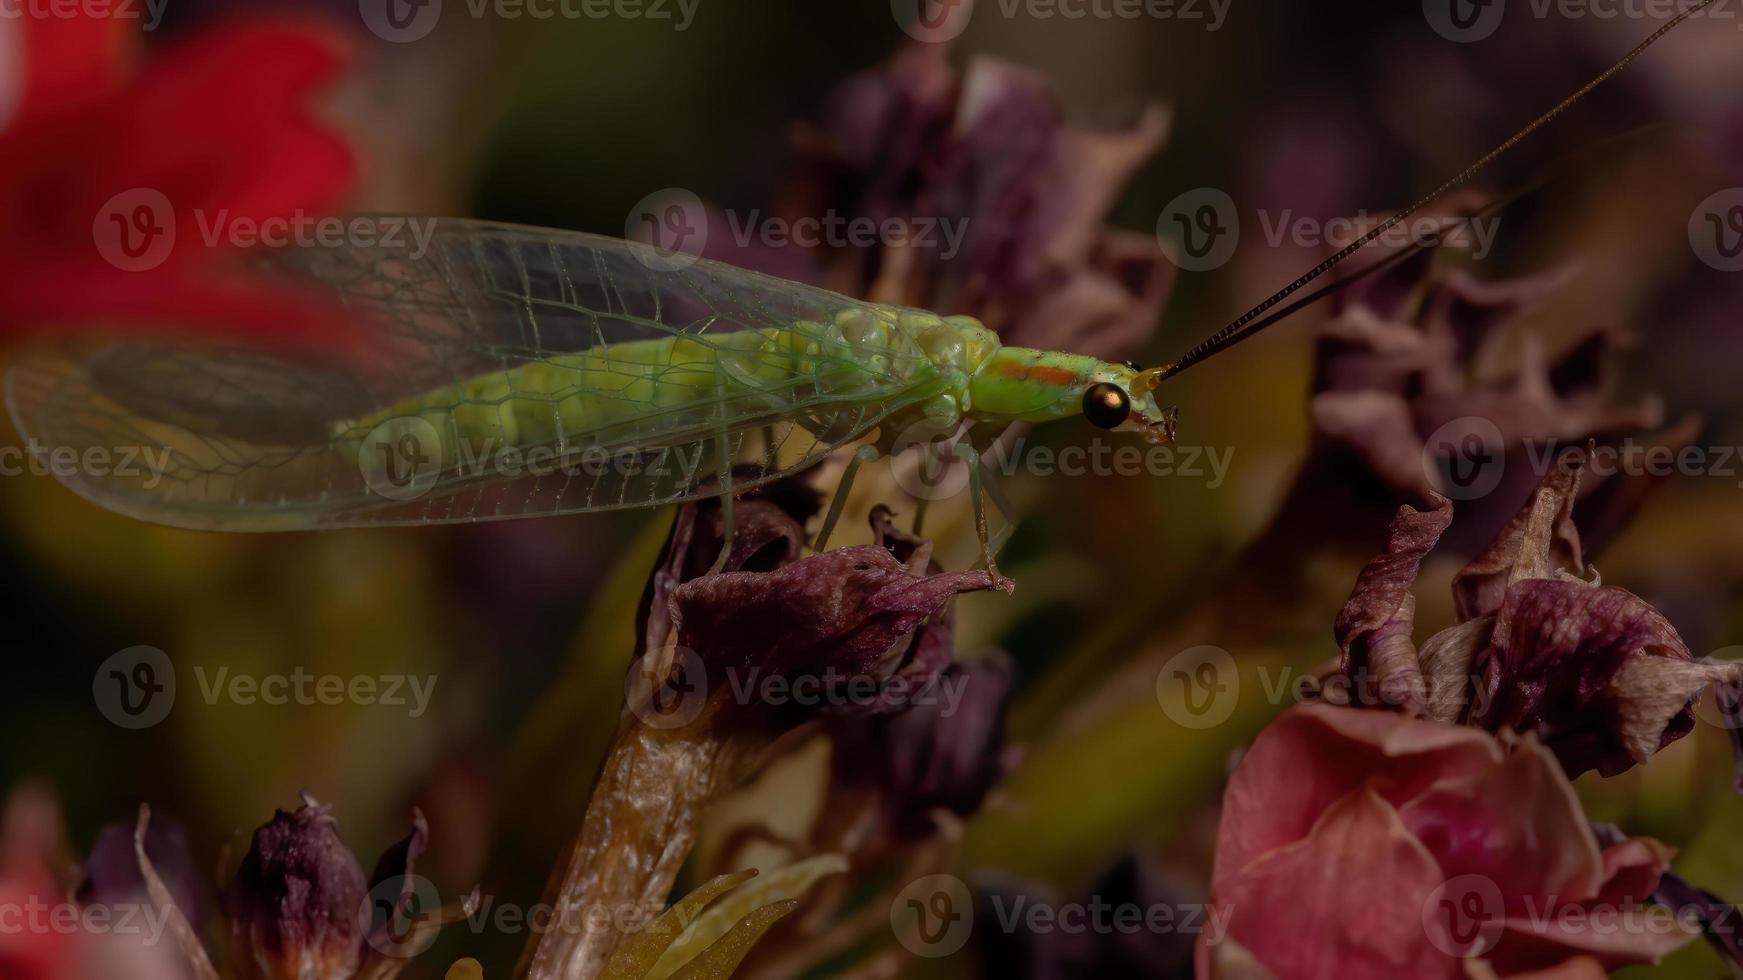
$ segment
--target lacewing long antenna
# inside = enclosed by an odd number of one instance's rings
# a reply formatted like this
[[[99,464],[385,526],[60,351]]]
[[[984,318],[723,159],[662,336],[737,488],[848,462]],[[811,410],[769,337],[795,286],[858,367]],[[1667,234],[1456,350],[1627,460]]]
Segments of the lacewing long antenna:
[[[1263,316],[1293,294],[1336,267],[1388,231],[1449,192],[1461,186],[1518,143],[1527,138],[1633,62],[1651,46],[1694,14],[1711,5],[1716,0],[1699,0],[1663,24],[1604,71],[1450,179],[1402,211],[1397,212],[1211,335],[1172,363],[1141,373],[1139,387],[1152,388],[1195,364],[1250,337],[1332,291],[1336,286],[1323,288],[1270,316]],[[1389,260],[1364,271],[1363,276],[1388,264]]]

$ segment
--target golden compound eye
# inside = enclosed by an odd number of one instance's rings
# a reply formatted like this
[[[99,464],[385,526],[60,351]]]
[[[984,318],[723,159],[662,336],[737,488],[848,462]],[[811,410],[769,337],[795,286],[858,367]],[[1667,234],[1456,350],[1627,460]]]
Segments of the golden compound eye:
[[[1107,382],[1101,382],[1090,386],[1085,393],[1083,403],[1083,415],[1091,424],[1104,429],[1114,429],[1126,421],[1130,414],[1131,406],[1127,393],[1118,386]]]

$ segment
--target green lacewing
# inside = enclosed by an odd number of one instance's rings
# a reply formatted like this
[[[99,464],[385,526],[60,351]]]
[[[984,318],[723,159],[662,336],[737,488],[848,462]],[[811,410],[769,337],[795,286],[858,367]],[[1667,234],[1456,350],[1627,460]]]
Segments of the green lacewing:
[[[1441,187],[1374,228],[1162,369],[1146,370],[1069,353],[1009,347],[974,319],[877,304],[705,260],[676,263],[650,246],[585,234],[443,218],[428,244],[322,244],[275,251],[272,267],[336,299],[365,326],[372,355],[353,367],[300,361],[255,350],[125,344],[81,356],[33,361],[8,374],[7,403],[22,433],[40,443],[75,451],[144,449],[161,467],[56,472],[72,489],[100,505],[140,519],[190,528],[244,531],[474,521],[657,506],[742,491],[805,469],[855,442],[894,449],[897,434],[920,425],[934,431],[1081,416],[1102,429],[1172,439],[1176,415],[1154,397],[1159,382],[1270,325],[1334,287],[1279,305],[1556,116],[1713,0],[1703,0],[1662,25],[1616,64]]]

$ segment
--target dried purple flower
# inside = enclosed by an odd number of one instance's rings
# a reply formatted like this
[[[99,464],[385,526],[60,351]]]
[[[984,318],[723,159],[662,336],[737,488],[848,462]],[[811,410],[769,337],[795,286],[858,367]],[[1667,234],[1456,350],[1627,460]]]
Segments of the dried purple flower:
[[[1730,735],[1736,758],[1736,775],[1734,783],[1737,792],[1743,793],[1743,680],[1732,680],[1716,686],[1716,695],[1723,721]]]
[[[694,840],[701,809],[716,796],[741,782],[775,739],[806,721],[833,713],[878,714],[894,710],[893,679],[923,686],[948,664],[938,645],[948,638],[948,605],[957,593],[1006,585],[990,572],[940,572],[930,563],[930,545],[896,533],[884,518],[879,543],[803,556],[806,520],[818,510],[818,495],[801,481],[782,481],[751,493],[735,504],[733,539],[726,543],[719,501],[705,500],[682,507],[644,593],[627,705],[576,839],[550,888],[559,901],[584,899],[593,906],[645,907],[666,898]],[[540,936],[523,957],[522,974],[535,979],[592,974],[609,961],[625,936],[610,924],[589,923]],[[793,696],[803,678],[810,696]],[[769,697],[771,682],[779,684],[782,697]]]
[[[771,704],[747,693],[802,677],[837,686],[821,690],[824,710],[877,711],[885,709],[884,689],[898,676],[904,688],[922,685],[948,662],[939,642],[950,634],[927,628],[944,622],[950,600],[959,593],[999,587],[1003,583],[987,571],[942,572],[930,566],[930,548],[890,536],[887,517],[874,516],[888,543],[843,548],[799,559],[805,536],[802,520],[815,510],[815,493],[788,483],[738,505],[735,514],[738,529],[723,571],[703,575],[721,548],[716,504],[692,505],[679,517],[665,555],[650,582],[644,609],[642,669],[661,683],[648,694],[665,694],[673,682],[707,687],[707,717],[736,728],[761,724],[780,730],[814,715],[811,704]]]
[[[358,860],[339,838],[330,808],[305,797],[303,806],[293,812],[278,811],[272,820],[254,832],[252,843],[224,898],[240,975],[251,980],[303,980],[307,978],[345,978],[355,974],[362,960],[364,937],[359,915],[368,895],[368,885]]]
[[[1586,455],[1569,454],[1541,484],[1530,505],[1507,524],[1495,541],[1454,578],[1461,623],[1435,635],[1417,651],[1410,638],[1414,606],[1408,591],[1421,561],[1451,521],[1451,505],[1440,497],[1430,513],[1401,507],[1387,552],[1368,565],[1338,620],[1338,637],[1345,650],[1343,668],[1360,704],[1394,706],[1444,722],[1537,733],[1572,777],[1593,769],[1615,776],[1693,729],[1693,704],[1710,682],[1743,679],[1743,664],[1695,661],[1671,623],[1637,595],[1582,578],[1582,546],[1571,516]]]
[[[1641,432],[1661,424],[1662,411],[1655,398],[1624,406],[1612,401],[1610,365],[1627,336],[1609,328],[1589,331],[1557,360],[1548,359],[1537,336],[1527,335],[1518,373],[1498,376],[1483,370],[1512,325],[1550,301],[1572,281],[1571,269],[1499,282],[1483,282],[1458,268],[1436,269],[1433,250],[1424,250],[1339,292],[1335,315],[1320,328],[1311,414],[1319,452],[1349,462],[1391,494],[1423,503],[1439,488],[1429,465],[1450,428],[1477,419],[1459,430],[1461,441],[1479,438],[1486,461],[1470,480],[1497,479],[1479,503],[1461,509],[1462,538],[1484,541],[1529,492],[1532,456],[1555,444],[1574,445]],[[1474,214],[1484,201],[1468,191],[1446,199],[1428,213],[1440,218]],[[1388,257],[1384,250],[1372,248],[1375,263]]]
[[[431,933],[456,917],[453,910],[422,907],[428,895],[419,893],[414,863],[425,847],[428,833],[422,814],[414,810],[411,833],[384,853],[367,882],[357,857],[339,838],[331,808],[305,795],[303,806],[293,812],[280,811],[254,833],[252,843],[223,898],[239,975],[247,980],[346,980],[351,977],[392,978],[425,946]]]
[[[1002,654],[966,663],[953,663],[909,699],[909,706],[897,713],[861,718],[838,718],[828,727],[834,745],[832,790],[853,795],[864,788],[872,791],[884,825],[897,840],[914,841],[935,832],[934,810],[943,810],[965,818],[978,810],[995,785],[1015,767],[1016,755],[1006,743],[1006,726],[1013,681],[1010,660]]]
[[[149,900],[147,883],[135,853],[134,824],[113,823],[100,831],[85,862],[84,877],[74,896],[80,905],[131,905]],[[212,909],[212,895],[205,876],[195,860],[183,829],[173,820],[159,816],[150,821],[144,847],[153,867],[173,897],[175,905],[197,930],[205,924]]]
[[[833,97],[824,127],[802,131],[799,143],[805,166],[779,212],[789,218],[830,213],[870,218],[875,223],[933,221],[940,230],[929,245],[891,243],[795,255],[792,249],[716,252],[717,257],[871,298],[979,317],[1011,343],[1110,357],[1131,351],[1153,331],[1173,281],[1173,269],[1150,234],[1106,228],[1104,220],[1134,172],[1158,150],[1167,135],[1168,117],[1153,107],[1129,131],[1101,133],[1067,127],[1047,81],[1037,73],[990,59],[975,59],[961,78],[949,67],[946,45],[915,44],[902,49],[891,61],[846,81]]]

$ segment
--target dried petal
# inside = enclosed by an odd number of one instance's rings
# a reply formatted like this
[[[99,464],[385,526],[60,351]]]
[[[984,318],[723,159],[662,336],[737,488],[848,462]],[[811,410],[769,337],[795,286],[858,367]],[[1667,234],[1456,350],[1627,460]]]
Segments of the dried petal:
[[[1482,423],[1486,452],[1504,456],[1504,473],[1513,479],[1461,514],[1460,549],[1464,538],[1484,539],[1524,491],[1517,479],[1532,472],[1527,447],[1637,431],[1659,424],[1661,412],[1655,400],[1621,407],[1609,402],[1603,367],[1619,338],[1613,330],[1593,331],[1557,362],[1546,359],[1538,342],[1528,336],[1523,368],[1511,377],[1485,378],[1477,370],[1506,327],[1554,296],[1571,281],[1571,270],[1558,270],[1529,278],[1487,284],[1458,269],[1435,271],[1427,251],[1350,287],[1340,296],[1338,313],[1321,328],[1316,358],[1315,394],[1310,411],[1321,450],[1352,459],[1390,490],[1409,499],[1426,500],[1434,487],[1425,464],[1429,437],[1450,424],[1474,418]],[[1476,197],[1455,194],[1430,213],[1470,213],[1481,203]]]
[[[1736,776],[1734,784],[1737,791],[1743,794],[1743,682],[1731,681],[1717,686],[1716,695],[1723,722],[1730,735],[1736,758]]]
[[[805,481],[793,478],[758,490],[735,502],[733,548],[723,568],[729,571],[768,570],[798,559],[806,544],[805,523],[821,507],[820,495]],[[645,591],[638,612],[639,652],[664,648],[671,629],[667,606],[676,587],[707,572],[717,559],[725,539],[719,500],[709,499],[681,507]]]
[[[1737,928],[1741,913],[1735,904],[1727,902],[1711,892],[1698,888],[1676,874],[1667,871],[1661,877],[1654,895],[1655,900],[1684,915],[1691,915],[1701,927],[1706,938],[1716,951],[1736,968],[1743,968],[1743,936],[1739,935]]]
[[[958,593],[996,588],[998,582],[986,571],[949,572],[931,576],[914,575],[883,547],[868,545],[829,551],[768,572],[724,572],[683,583],[674,589],[668,611],[680,646],[697,652],[718,690],[724,690],[729,679],[766,675],[776,677],[840,678],[842,683],[887,680],[905,665],[917,629],[938,615]],[[827,697],[830,703],[850,703],[852,697]]]
[[[899,713],[869,717],[837,717],[828,728],[834,743],[834,780],[846,786],[871,786],[877,790],[886,821],[898,838],[914,839],[934,832],[933,811],[942,808],[964,818],[977,811],[990,791],[1012,768],[1016,759],[1006,743],[1006,724],[1013,684],[1010,659],[1002,655],[951,665],[918,694],[908,698],[909,706]]]
[[[1508,522],[1493,542],[1454,576],[1453,585],[1456,606],[1461,621],[1494,614],[1500,607],[1508,585],[1525,577],[1551,578],[1561,569],[1577,574],[1584,570],[1579,533],[1573,524],[1573,510],[1585,457],[1577,453],[1564,457],[1544,480],[1528,505]]]
[[[1676,686],[1689,680],[1674,663],[1689,663],[1691,656],[1673,626],[1643,600],[1622,589],[1563,580],[1529,579],[1507,589],[1483,676],[1486,703],[1476,722],[1493,731],[1504,727],[1537,733],[1556,753],[1571,777],[1595,769],[1607,776],[1622,772],[1664,745],[1687,734],[1693,724],[1692,704],[1682,703],[1671,709],[1660,682],[1635,691],[1625,685],[1639,682],[1654,670],[1668,671],[1667,682]],[[1636,664],[1626,677],[1622,670],[1636,654],[1672,662]]]
[[[1485,617],[1464,622],[1433,635],[1421,646],[1420,662],[1426,688],[1426,716],[1431,720],[1449,724],[1462,722],[1478,688],[1478,677],[1475,668],[1479,655],[1487,649],[1494,626],[1494,617]]]
[[[135,824],[113,823],[100,830],[85,864],[85,876],[75,895],[80,905],[134,905],[148,900],[146,882],[134,852]],[[204,926],[212,910],[212,896],[203,871],[195,861],[184,831],[175,820],[155,814],[150,821],[145,842],[146,853],[173,897],[175,905],[197,930]]]
[[[1358,697],[1369,703],[1382,703],[1419,716],[1425,709],[1427,694],[1411,634],[1414,624],[1415,602],[1411,592],[1422,561],[1451,522],[1454,513],[1450,501],[1436,495],[1434,510],[1423,511],[1401,506],[1394,519],[1385,552],[1368,563],[1338,618],[1334,630],[1343,652],[1342,670],[1352,682]]]

